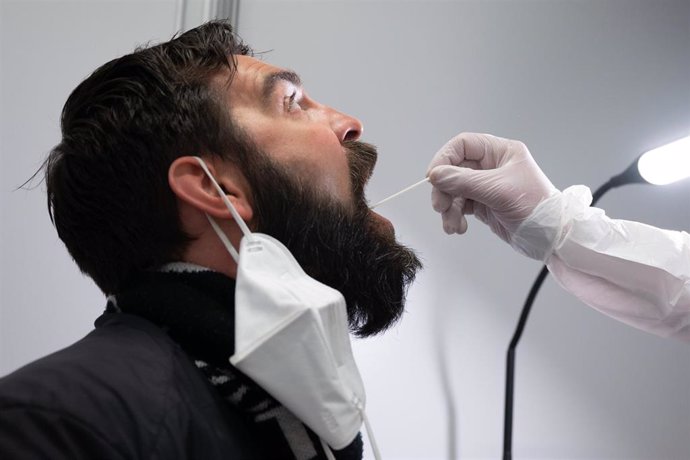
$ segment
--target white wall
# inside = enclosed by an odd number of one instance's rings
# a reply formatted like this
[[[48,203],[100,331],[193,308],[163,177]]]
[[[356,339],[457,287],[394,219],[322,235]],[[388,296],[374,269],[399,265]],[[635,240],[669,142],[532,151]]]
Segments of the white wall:
[[[174,3],[169,1],[119,2],[93,1],[0,1],[0,32],[2,72],[0,82],[2,104],[0,108],[1,200],[2,219],[0,244],[2,257],[0,284],[0,375],[40,356],[69,344],[90,330],[94,319],[106,304],[96,286],[81,275],[57,237],[48,217],[43,183],[35,182],[35,190],[15,190],[37,170],[50,149],[60,141],[59,118],[62,107],[72,89],[98,66],[115,57],[130,52],[136,46],[151,40],[168,39],[173,33]]]
[[[595,187],[624,168],[641,151],[689,133],[690,126],[690,1],[620,1],[312,2],[241,2],[240,34],[271,62],[298,70],[313,97],[363,119],[366,139],[379,145],[380,160],[368,193],[373,202],[421,178],[432,153],[457,131],[483,131],[524,140],[543,169],[559,188],[579,182]],[[411,291],[404,322],[382,337],[356,342],[355,349],[368,390],[370,417],[385,458],[408,459],[448,458],[447,414],[457,416],[453,437],[460,458],[498,458],[501,451],[505,353],[521,304],[540,265],[521,258],[473,219],[466,237],[447,237],[442,233],[439,217],[429,209],[427,187],[380,208],[396,225],[399,239],[420,250],[427,267]],[[96,66],[150,39],[164,39],[171,35],[175,2],[2,2],[0,6],[1,74],[0,93],[0,261],[0,375],[75,340],[88,331],[105,303],[94,286],[77,272],[48,221],[42,185],[32,191],[11,191],[32,174],[59,137],[58,114],[70,90]],[[595,312],[564,294],[549,280],[536,303],[517,357],[514,457],[518,458],[677,459],[690,457],[690,347],[630,329]],[[662,188],[632,186],[612,192],[600,202],[610,215],[677,229],[690,229],[689,183]],[[439,360],[445,361],[453,406],[445,400]]]

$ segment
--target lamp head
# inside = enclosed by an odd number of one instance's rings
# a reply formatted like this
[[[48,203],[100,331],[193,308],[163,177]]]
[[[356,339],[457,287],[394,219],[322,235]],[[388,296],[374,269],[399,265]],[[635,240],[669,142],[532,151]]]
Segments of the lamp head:
[[[642,178],[648,183],[658,185],[662,185],[669,184],[690,177],[690,135],[665,145],[651,150],[642,154],[637,161],[637,168]]]

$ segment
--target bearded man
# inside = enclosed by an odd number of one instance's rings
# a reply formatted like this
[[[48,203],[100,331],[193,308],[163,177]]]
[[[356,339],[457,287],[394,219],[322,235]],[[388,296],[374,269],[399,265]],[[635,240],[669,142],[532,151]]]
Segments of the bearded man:
[[[210,22],[163,44],[139,50],[104,64],[74,90],[62,110],[62,141],[52,150],[44,166],[50,215],[62,241],[83,273],[91,277],[107,297],[107,307],[90,334],[72,346],[32,363],[0,380],[0,452],[4,458],[101,459],[164,458],[216,459],[327,458],[316,433],[271,395],[228,362],[235,350],[235,281],[238,266],[218,238],[212,220],[237,248],[243,235],[207,173],[217,179],[220,189],[252,231],[268,234],[284,244],[309,276],[339,291],[345,298],[350,329],[357,336],[370,336],[389,328],[402,314],[406,289],[421,265],[413,252],[396,242],[391,223],[368,209],[363,189],[376,163],[376,148],[360,141],[362,123],[308,97],[297,74],[255,59],[224,22]],[[358,434],[345,447],[333,451],[337,459],[362,458],[362,439]],[[205,172],[197,156],[209,167]]]

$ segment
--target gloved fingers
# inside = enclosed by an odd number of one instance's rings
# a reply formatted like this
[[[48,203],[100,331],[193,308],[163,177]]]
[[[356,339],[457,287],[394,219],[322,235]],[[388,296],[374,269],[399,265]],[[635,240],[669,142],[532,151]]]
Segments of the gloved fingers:
[[[467,229],[467,222],[465,217],[462,212],[462,207],[458,206],[454,203],[448,210],[442,213],[443,229],[447,234],[451,234],[455,233],[460,234],[464,234]]]
[[[440,165],[468,166],[478,170],[479,163],[485,163],[487,154],[493,155],[493,150],[508,140],[485,134],[473,133],[461,133],[450,140],[434,155],[427,169],[427,176],[432,169]],[[470,166],[466,164],[468,161],[473,162],[477,167]],[[488,167],[482,164],[484,168]]]
[[[475,133],[462,133],[458,142],[462,142],[463,159],[477,161],[485,168],[492,168],[496,165],[486,165],[485,161],[490,158],[494,157],[494,152],[500,148],[503,139],[487,134]]]
[[[461,234],[465,232],[467,228],[467,224],[466,219],[463,214],[468,201],[461,197],[453,197],[440,191],[436,188],[432,188],[432,205],[434,210],[441,213],[444,231],[448,234],[457,233]]]
[[[461,135],[463,158],[463,164],[452,164],[456,166],[464,166],[473,161],[477,166],[472,169],[490,170],[498,168],[510,162],[531,156],[525,144],[519,141],[499,137],[488,134],[474,133],[465,133]]]
[[[456,197],[460,196],[466,199],[470,199],[475,201],[484,202],[494,196],[493,187],[492,185],[496,178],[495,171],[484,171],[452,166],[438,166],[430,172],[429,177],[431,184],[441,192]]]
[[[427,177],[433,168],[443,165],[466,166],[466,162],[472,161],[479,166],[472,169],[495,169],[505,162],[517,158],[521,158],[525,156],[531,156],[526,146],[521,142],[487,134],[475,133],[461,133],[450,140],[435,154],[427,169]]]
[[[482,169],[480,164],[478,161],[474,160],[464,160],[458,165],[457,166],[465,168],[473,169],[475,170]]]
[[[432,206],[435,211],[441,213],[445,211],[452,205],[453,201],[453,197],[450,195],[441,191],[438,188],[434,187],[432,189],[431,196]]]

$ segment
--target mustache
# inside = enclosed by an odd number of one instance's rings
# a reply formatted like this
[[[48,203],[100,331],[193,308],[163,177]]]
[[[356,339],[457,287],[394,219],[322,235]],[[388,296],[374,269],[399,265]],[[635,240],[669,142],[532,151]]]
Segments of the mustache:
[[[373,144],[357,141],[345,141],[343,145],[346,149],[348,153],[347,158],[350,171],[350,178],[353,190],[354,197],[358,200],[364,200],[364,188],[371,176],[377,161],[378,155],[377,149]]]

